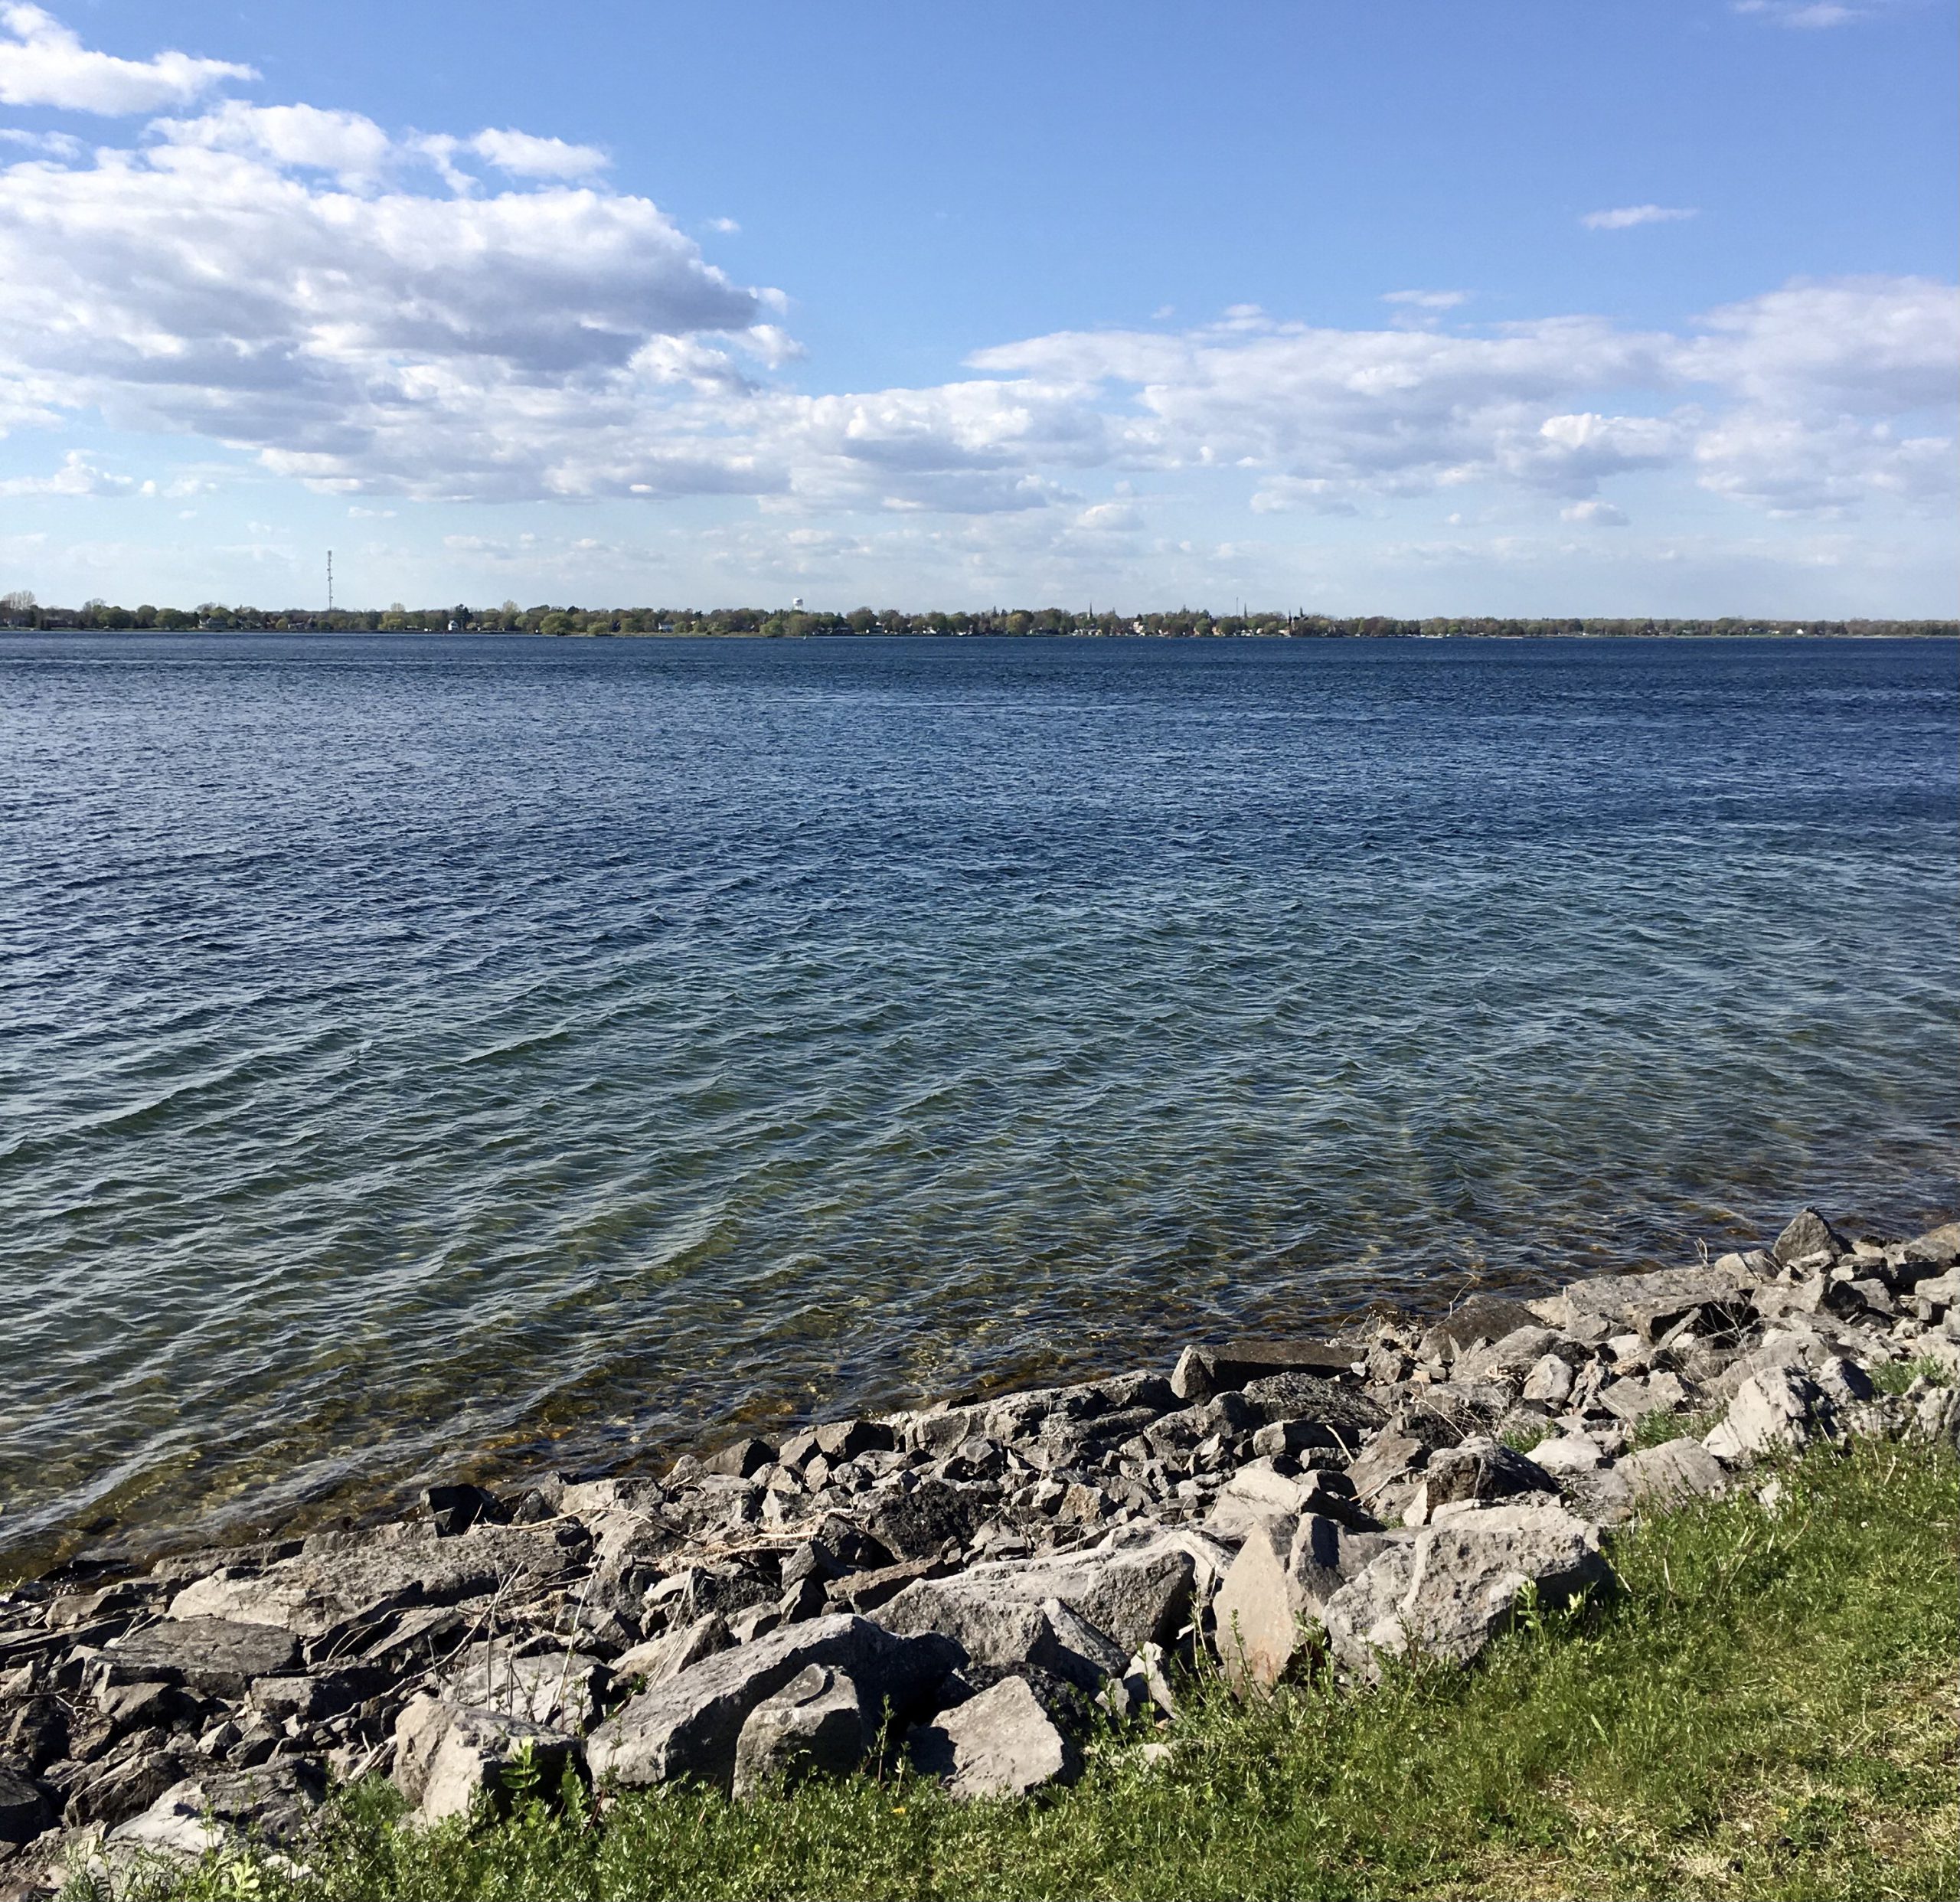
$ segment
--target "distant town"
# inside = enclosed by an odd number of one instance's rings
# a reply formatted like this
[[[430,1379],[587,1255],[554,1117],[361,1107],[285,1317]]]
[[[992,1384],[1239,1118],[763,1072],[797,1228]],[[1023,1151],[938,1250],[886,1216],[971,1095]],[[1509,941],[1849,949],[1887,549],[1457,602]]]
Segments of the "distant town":
[[[662,637],[836,638],[853,636],[1279,639],[1645,637],[1955,638],[1960,623],[1954,620],[1442,616],[1419,619],[1266,611],[1215,615],[1204,609],[1135,614],[1054,608],[914,612],[864,606],[842,613],[784,607],[599,609],[569,605],[410,607],[397,602],[383,609],[267,608],[205,602],[190,609],[142,604],[130,608],[94,599],[74,608],[41,604],[29,591],[0,596],[0,627],[49,631],[283,632],[315,633],[508,633],[570,638]]]

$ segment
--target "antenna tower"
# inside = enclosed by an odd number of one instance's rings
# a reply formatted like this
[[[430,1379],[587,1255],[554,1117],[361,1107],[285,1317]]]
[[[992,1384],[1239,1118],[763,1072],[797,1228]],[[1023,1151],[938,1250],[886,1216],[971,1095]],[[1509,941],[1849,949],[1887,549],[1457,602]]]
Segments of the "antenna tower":
[[[326,584],[327,610],[330,613],[334,611],[333,586],[333,552],[329,549],[326,554]]]

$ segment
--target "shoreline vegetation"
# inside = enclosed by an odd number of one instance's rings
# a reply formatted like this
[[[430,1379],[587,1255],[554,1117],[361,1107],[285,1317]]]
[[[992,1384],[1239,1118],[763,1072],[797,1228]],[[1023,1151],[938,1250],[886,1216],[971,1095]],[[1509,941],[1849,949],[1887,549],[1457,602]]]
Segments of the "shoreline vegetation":
[[[1269,1336],[1188,1345],[1172,1368],[732,1440],[652,1477],[546,1476],[504,1491],[436,1485],[413,1521],[166,1558],[139,1577],[77,1566],[0,1594],[0,1898],[48,1894],[339,1896],[1936,1894],[1955,1884],[1953,1545],[1960,1515],[1960,1221],[1909,1239],[1848,1236],[1805,1208],[1768,1246],[1657,1273],[1587,1276],[1537,1299],[1485,1293],[1427,1319],[1387,1313],[1326,1341]]]
[[[564,638],[844,638],[866,636],[1357,639],[1390,638],[1592,639],[1880,639],[1960,637],[1960,620],[1868,619],[1813,620],[1752,618],[1334,616],[1317,613],[1252,612],[1216,616],[1203,609],[1123,615],[1051,607],[912,613],[862,607],[843,613],[779,608],[600,608],[550,605],[409,608],[397,602],[384,609],[268,609],[207,601],[192,609],[117,606],[97,599],[73,608],[41,605],[28,590],[0,596],[0,632],[208,632],[341,633],[524,634]]]

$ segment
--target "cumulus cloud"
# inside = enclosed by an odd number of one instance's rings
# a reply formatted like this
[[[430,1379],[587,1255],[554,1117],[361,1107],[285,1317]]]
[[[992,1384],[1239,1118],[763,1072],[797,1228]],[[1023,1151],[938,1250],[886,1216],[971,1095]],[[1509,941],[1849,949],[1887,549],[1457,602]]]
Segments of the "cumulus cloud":
[[[472,150],[496,167],[514,176],[550,179],[585,178],[604,169],[609,162],[604,153],[593,146],[571,144],[556,138],[537,136],[513,129],[484,129],[469,142]]]
[[[147,61],[131,60],[87,48],[76,34],[36,5],[0,5],[0,104],[47,106],[112,116],[147,113],[194,100],[226,80],[255,78],[257,74],[250,67],[168,51]]]
[[[69,497],[120,496],[138,493],[139,485],[135,479],[107,472],[90,462],[81,451],[70,451],[59,469],[47,476],[21,476],[0,480],[0,494],[10,496],[47,495]]]
[[[1652,224],[1688,221],[1698,214],[1696,208],[1669,207],[1650,203],[1592,211],[1583,215],[1579,221],[1585,227],[1594,230],[1621,230]]]
[[[1596,526],[1609,521],[1597,492],[1630,472],[1668,470],[1739,505],[1775,514],[1923,508],[1951,485],[1952,373],[1960,341],[1952,286],[1897,277],[1788,285],[1672,329],[1638,329],[1583,314],[1478,326],[1406,321],[1459,308],[1462,291],[1396,291],[1380,326],[1348,329],[1288,321],[1245,304],[1191,328],[1057,332],[979,351],[956,378],[929,387],[809,395],[782,380],[802,350],[779,323],[781,296],[733,282],[651,201],[604,184],[597,151],[507,129],[463,137],[391,133],[360,114],[224,101],[196,116],[158,118],[127,149],[42,151],[0,170],[0,428],[46,427],[84,413],[122,429],[191,433],[250,452],[268,469],[341,495],[501,499],[745,495],[776,515],[858,511],[1072,527],[1073,544],[1140,531],[1086,490],[1125,474],[1220,485],[1259,514],[1341,511],[1484,484]]]

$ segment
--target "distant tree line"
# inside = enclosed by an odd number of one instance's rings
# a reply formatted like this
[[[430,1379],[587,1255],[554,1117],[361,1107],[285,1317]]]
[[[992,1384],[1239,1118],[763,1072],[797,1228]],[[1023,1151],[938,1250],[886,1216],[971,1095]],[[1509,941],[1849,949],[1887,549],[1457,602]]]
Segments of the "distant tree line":
[[[916,613],[861,607],[842,614],[776,608],[593,608],[555,605],[408,608],[398,602],[384,609],[263,609],[207,601],[189,610],[143,604],[131,609],[93,599],[74,609],[41,605],[27,590],[0,596],[0,626],[51,629],[260,630],[322,632],[508,632],[565,637],[688,636],[798,638],[880,635],[1200,638],[1563,637],[1680,637],[1795,636],[1858,637],[1960,636],[1960,622],[1899,619],[1778,620],[1754,618],[1432,617],[1419,619],[1272,612],[1215,616],[1202,609],[1134,615],[1053,608]]]

